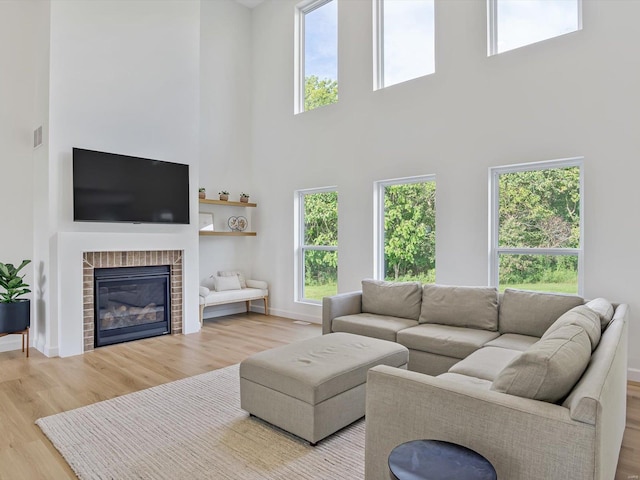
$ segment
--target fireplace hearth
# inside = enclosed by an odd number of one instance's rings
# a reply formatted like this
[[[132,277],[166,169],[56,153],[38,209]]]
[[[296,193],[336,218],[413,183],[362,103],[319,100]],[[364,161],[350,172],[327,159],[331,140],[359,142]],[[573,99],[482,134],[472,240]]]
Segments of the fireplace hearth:
[[[95,313],[95,347],[102,346],[161,335],[170,333],[170,315],[171,311],[170,288],[170,267],[167,265],[157,266],[107,268],[95,268],[94,273]]]

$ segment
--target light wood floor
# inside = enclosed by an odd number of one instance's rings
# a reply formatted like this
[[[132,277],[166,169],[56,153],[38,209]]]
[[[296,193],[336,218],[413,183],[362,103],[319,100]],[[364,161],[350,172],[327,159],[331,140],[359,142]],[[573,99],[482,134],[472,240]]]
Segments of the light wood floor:
[[[0,353],[0,480],[75,479],[73,472],[34,423],[36,419],[157,385],[237,363],[253,353],[298,340],[321,334],[319,325],[298,325],[288,319],[254,314],[241,314],[206,322],[201,332],[189,335],[166,336],[102,348],[90,353],[68,358],[47,358],[34,349],[30,358],[26,359],[20,351]],[[616,480],[638,479],[640,472],[640,384],[629,384],[627,425]]]

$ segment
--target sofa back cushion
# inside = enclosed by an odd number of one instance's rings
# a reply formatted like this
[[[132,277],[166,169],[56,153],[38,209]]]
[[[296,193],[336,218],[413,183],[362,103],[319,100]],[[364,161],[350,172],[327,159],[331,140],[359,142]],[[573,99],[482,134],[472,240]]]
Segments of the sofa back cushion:
[[[415,320],[419,318],[422,299],[421,283],[417,282],[388,282],[369,279],[362,280],[362,312],[398,317]]]
[[[446,285],[424,284],[422,294],[422,304],[419,323],[432,323],[460,327],[464,327],[496,331],[498,326],[498,292],[495,287],[446,286]]]
[[[541,337],[548,328],[563,314],[574,307],[583,304],[583,299],[575,295],[566,295],[509,289],[505,289],[499,309],[499,332],[504,333],[513,333],[532,336]]]
[[[604,331],[611,321],[613,317],[614,313],[614,308],[612,304],[607,300],[603,298],[596,298],[586,303],[585,305],[597,313],[599,317],[601,326],[601,331]]]
[[[591,351],[595,350],[601,338],[601,330],[600,319],[597,313],[586,305],[580,305],[573,308],[559,317],[546,331],[541,338],[543,340],[563,326],[568,325],[578,325],[582,327],[588,335],[591,345]]]
[[[498,375],[494,380],[491,389],[495,391],[532,399],[556,403],[569,393],[580,378],[588,365],[591,355],[591,345],[588,335],[580,325],[566,325],[559,328],[533,345],[527,350],[510,362]]]

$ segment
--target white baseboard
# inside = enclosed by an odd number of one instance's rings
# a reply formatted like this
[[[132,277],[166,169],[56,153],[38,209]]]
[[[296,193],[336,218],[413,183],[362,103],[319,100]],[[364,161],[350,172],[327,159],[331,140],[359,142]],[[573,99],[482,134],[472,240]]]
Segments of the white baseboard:
[[[628,371],[627,380],[632,381],[640,383],[640,369],[629,368]]]
[[[276,309],[270,308],[270,314],[283,317],[288,318],[295,320],[300,320],[316,324],[321,324],[322,320],[320,316],[302,314],[288,311],[280,309]],[[264,312],[264,308],[260,311]]]

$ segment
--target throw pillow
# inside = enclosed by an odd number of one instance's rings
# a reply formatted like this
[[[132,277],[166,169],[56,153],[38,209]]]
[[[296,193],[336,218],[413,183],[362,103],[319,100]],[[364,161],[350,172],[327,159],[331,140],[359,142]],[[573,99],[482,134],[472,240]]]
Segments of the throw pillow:
[[[588,336],[582,327],[575,325],[565,325],[533,345],[527,350],[510,362],[498,375],[494,380],[490,390],[532,399],[555,403],[564,398],[572,389],[586,369],[591,357],[591,348]]]
[[[601,328],[599,316],[596,312],[585,305],[580,305],[570,310],[559,317],[547,330],[541,338],[543,340],[563,326],[568,325],[579,325],[585,330],[590,340],[592,352],[597,346],[601,337]]]
[[[597,298],[586,303],[586,306],[593,310],[598,314],[600,321],[601,326],[601,330],[604,331],[611,321],[613,317],[614,313],[614,308],[612,304],[607,300],[603,298]]]
[[[210,293],[210,289],[206,287],[202,286],[200,286],[199,289],[199,295],[203,297],[205,297],[209,295]]]
[[[242,288],[241,287],[240,282],[237,276],[218,276],[214,278],[215,282],[216,291],[238,290]]]
[[[498,290],[494,287],[445,286],[447,285],[425,284],[423,288],[421,311],[419,323],[433,323],[459,327],[464,327],[496,331],[498,327]]]
[[[226,277],[233,276],[237,276],[239,280],[242,289],[243,288],[247,288],[245,276],[240,272],[238,271],[218,271],[218,276]]]
[[[388,282],[369,279],[362,280],[362,312],[383,315],[399,317],[415,320],[419,319],[422,300],[422,291],[420,282]]]
[[[535,292],[522,290],[506,289],[502,298],[499,309],[499,332],[504,333],[513,333],[532,336],[541,337],[548,328],[563,314],[572,308],[585,303],[580,296]]]

